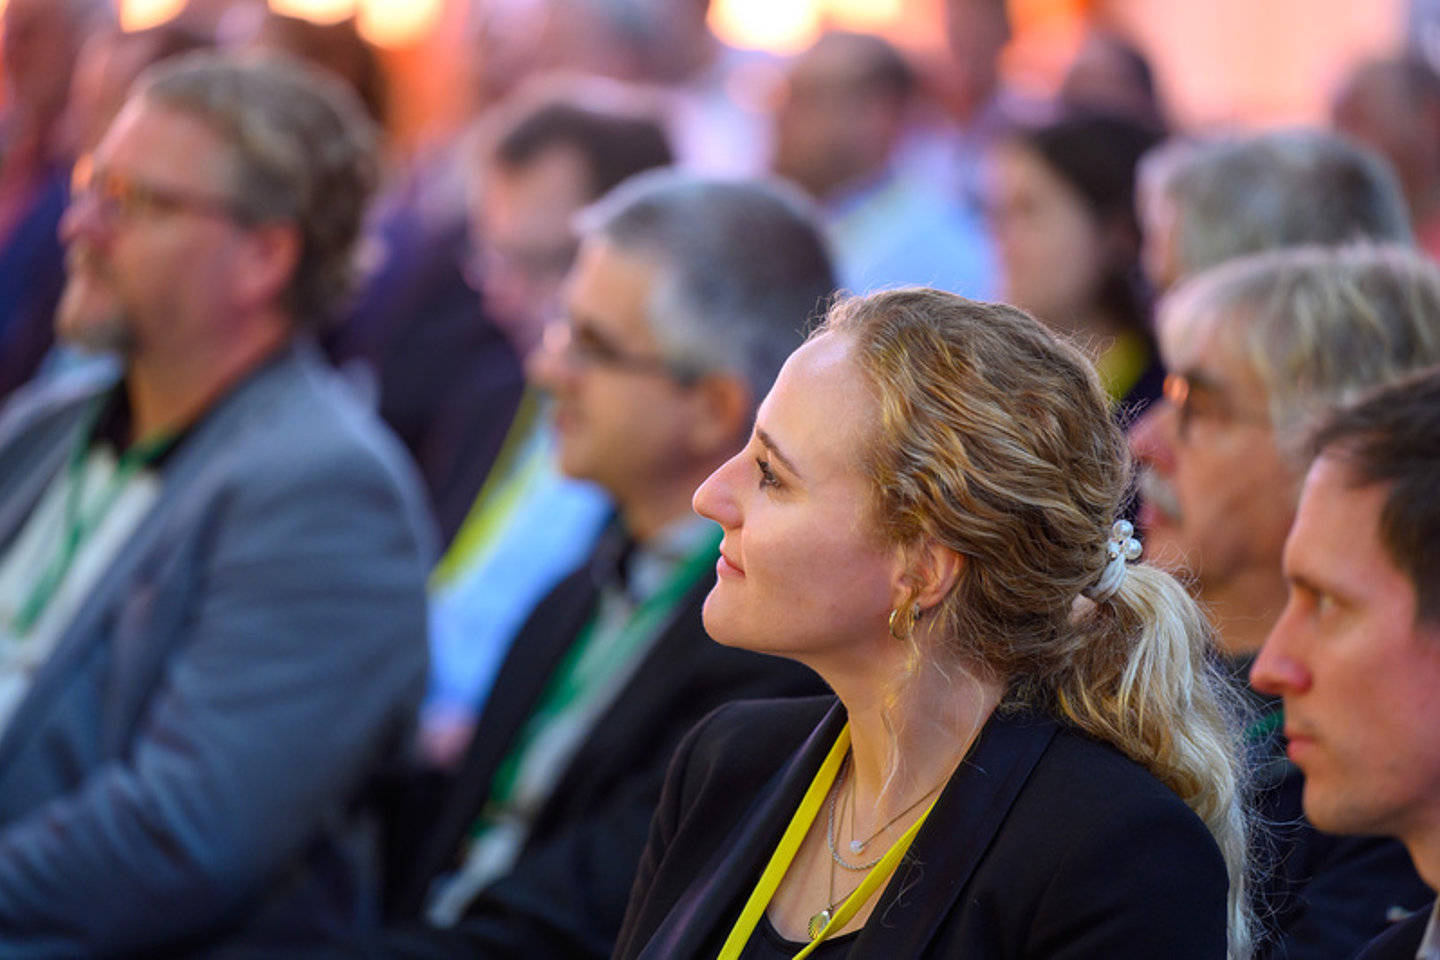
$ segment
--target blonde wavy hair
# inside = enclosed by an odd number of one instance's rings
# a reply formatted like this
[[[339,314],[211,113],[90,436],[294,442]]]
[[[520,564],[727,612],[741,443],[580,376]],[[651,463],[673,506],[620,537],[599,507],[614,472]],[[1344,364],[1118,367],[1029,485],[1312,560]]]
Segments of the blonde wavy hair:
[[[1148,566],[1132,565],[1117,593],[1101,604],[1080,598],[1107,566],[1106,544],[1128,488],[1129,464],[1126,439],[1111,417],[1108,400],[1089,362],[1028,315],[1007,305],[973,302],[940,290],[905,289],[837,301],[813,336],[832,331],[852,339],[855,358],[879,401],[877,436],[863,458],[882,534],[901,549],[934,540],[967,558],[955,588],[926,618],[939,618],[929,634],[946,638],[945,650],[915,651],[917,658],[939,658],[1008,683],[1007,705],[1035,705],[1124,752],[1168,786],[1204,819],[1229,868],[1230,957],[1245,958],[1251,950],[1245,891],[1247,836],[1235,690],[1214,664],[1212,631],[1197,605],[1173,576]]]

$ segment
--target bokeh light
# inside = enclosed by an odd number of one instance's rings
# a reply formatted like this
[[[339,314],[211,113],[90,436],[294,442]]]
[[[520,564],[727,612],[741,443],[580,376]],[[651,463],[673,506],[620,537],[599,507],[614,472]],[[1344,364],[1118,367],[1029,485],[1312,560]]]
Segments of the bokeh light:
[[[712,27],[723,40],[736,46],[765,49],[785,53],[798,52],[812,41],[820,26],[820,3],[816,0],[714,0],[710,16]]]
[[[442,13],[442,0],[363,0],[359,5],[359,30],[366,39],[380,46],[391,47],[404,47],[421,41],[437,26]]]
[[[269,7],[277,13],[304,19],[317,23],[335,23],[355,15],[357,11],[357,0],[269,0]]]
[[[183,9],[186,0],[127,0],[122,5],[120,11],[120,20],[122,28],[128,31],[142,30],[168,21]]]

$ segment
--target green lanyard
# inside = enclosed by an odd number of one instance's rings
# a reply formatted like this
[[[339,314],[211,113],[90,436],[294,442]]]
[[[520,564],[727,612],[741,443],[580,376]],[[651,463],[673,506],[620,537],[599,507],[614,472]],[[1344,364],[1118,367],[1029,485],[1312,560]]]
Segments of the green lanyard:
[[[624,663],[637,646],[649,638],[658,625],[707,570],[714,568],[721,534],[718,528],[683,559],[660,587],[640,603],[620,628],[623,640],[607,653],[602,663],[586,662],[597,633],[598,613],[589,618],[552,677],[515,745],[506,755],[496,772],[487,809],[502,809],[510,804],[516,789],[524,759],[536,740],[553,720],[580,698],[589,687]],[[493,823],[483,812],[472,830],[472,837],[480,835]]]
[[[132,445],[119,457],[114,471],[99,493],[93,508],[87,513],[82,507],[85,465],[90,448],[91,436],[107,397],[100,397],[93,405],[79,434],[67,467],[63,538],[58,551],[53,554],[31,592],[13,619],[12,626],[17,636],[24,636],[32,630],[63,583],[86,540],[94,533],[134,475],[165,453],[175,442],[176,434],[166,433]]]
[[[794,858],[829,792],[850,744],[850,734],[847,722],[818,771],[719,953],[717,960],[737,960],[747,943]],[[875,892],[886,882],[908,850],[936,801],[932,801],[921,815],[887,851],[862,882],[844,901],[816,938],[795,955],[794,960],[801,960],[811,954],[832,930],[840,930],[852,919]]]

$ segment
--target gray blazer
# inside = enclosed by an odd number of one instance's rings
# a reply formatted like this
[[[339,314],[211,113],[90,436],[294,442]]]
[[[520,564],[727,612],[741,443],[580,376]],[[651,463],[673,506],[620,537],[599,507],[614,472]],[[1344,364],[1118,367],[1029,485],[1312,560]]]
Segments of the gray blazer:
[[[369,831],[356,803],[367,776],[404,742],[423,688],[425,665],[424,584],[431,542],[415,472],[393,439],[344,389],[307,343],[287,348],[231,391],[195,426],[162,467],[162,495],[73,619],[0,738],[0,957],[268,953],[373,922]],[[0,419],[0,552],[7,548],[72,449],[87,401],[111,384],[93,383],[21,394]]]

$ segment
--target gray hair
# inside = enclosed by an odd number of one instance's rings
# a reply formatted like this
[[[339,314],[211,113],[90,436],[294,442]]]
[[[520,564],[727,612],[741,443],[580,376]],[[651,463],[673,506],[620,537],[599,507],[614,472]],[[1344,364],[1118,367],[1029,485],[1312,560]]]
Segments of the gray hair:
[[[1138,180],[1143,204],[1162,197],[1174,204],[1177,214],[1174,250],[1181,279],[1238,256],[1279,247],[1312,244],[1337,244],[1360,240],[1409,243],[1412,239],[1408,209],[1396,176],[1382,157],[1337,135],[1322,131],[1295,129],[1207,143],[1170,143],[1151,151],[1141,163]]]
[[[1196,336],[1200,330],[1216,330],[1238,349],[1265,389],[1273,428],[1293,466],[1301,470],[1309,456],[1302,444],[1315,420],[1374,386],[1395,380],[1410,371],[1440,363],[1440,269],[1409,247],[1363,243],[1336,247],[1299,247],[1256,254],[1213,269],[1185,283],[1162,305],[1162,334],[1174,326],[1163,321],[1173,315],[1185,318],[1180,336]]]
[[[811,320],[821,315],[836,284],[832,264],[813,205],[793,189],[774,182],[707,179],[669,169],[645,172],[628,180],[578,216],[581,238],[596,237],[657,264],[660,274],[648,307],[648,326],[673,368],[690,376],[726,371],[745,378],[757,401],[767,392],[785,359],[800,343]]]
[[[229,146],[232,171],[231,202],[237,218],[246,223],[285,222],[298,228],[303,246],[288,293],[287,304],[298,323],[313,323],[342,308],[353,278],[353,252],[367,201],[376,181],[375,131],[356,95],[336,78],[301,63],[279,57],[241,59],[208,52],[179,57],[151,69],[139,79],[136,97],[199,117]]]

